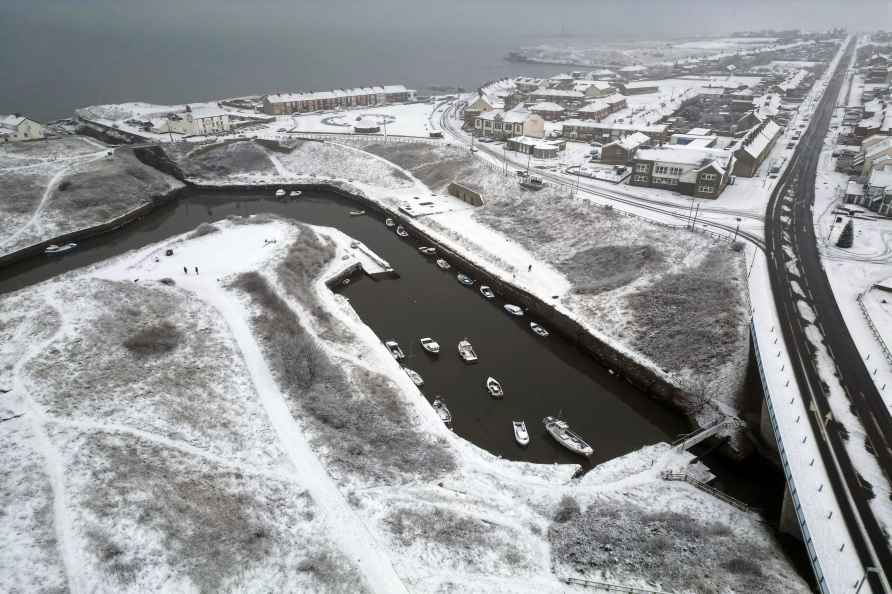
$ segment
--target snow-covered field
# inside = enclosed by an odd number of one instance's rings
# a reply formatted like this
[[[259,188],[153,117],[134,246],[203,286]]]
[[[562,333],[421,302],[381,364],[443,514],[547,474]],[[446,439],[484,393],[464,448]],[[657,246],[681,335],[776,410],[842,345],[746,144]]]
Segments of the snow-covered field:
[[[0,587],[5,591],[44,589],[108,592],[180,591],[421,592],[567,592],[566,575],[672,591],[805,592],[807,587],[781,555],[767,525],[685,483],[661,481],[661,471],[682,469],[691,459],[660,443],[603,464],[579,480],[570,480],[574,468],[499,461],[449,432],[349,303],[326,289],[324,279],[351,263],[350,239],[338,232],[257,216],[219,222],[3,297],[0,301],[0,413],[0,444],[9,463],[1,498],[6,515],[0,542]]]
[[[431,117],[436,104],[425,102],[364,108],[298,115],[291,117],[280,118],[280,122],[284,122],[290,132],[353,133],[353,125],[360,119],[375,121],[382,126],[379,135],[383,136],[385,125],[387,134],[423,137],[427,138],[432,128]]]
[[[57,236],[108,221],[148,202],[154,197],[162,196],[183,184],[139,162],[130,151],[115,151],[109,156],[110,149],[86,137],[68,137],[27,143],[12,143],[0,145],[0,253],[8,253]]]

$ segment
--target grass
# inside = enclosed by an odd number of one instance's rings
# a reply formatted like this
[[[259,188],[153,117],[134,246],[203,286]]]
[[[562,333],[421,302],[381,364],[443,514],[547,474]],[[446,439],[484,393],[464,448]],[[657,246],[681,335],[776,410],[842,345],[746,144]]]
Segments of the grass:
[[[634,245],[612,245],[596,246],[579,251],[560,263],[560,269],[571,278],[575,280],[574,292],[581,294],[597,294],[631,284],[645,274],[657,270],[664,265],[664,258],[662,253],[650,245],[632,244]]]
[[[144,327],[132,335],[124,341],[124,346],[133,353],[140,356],[149,356],[165,354],[175,350],[182,340],[182,334],[172,322],[165,320]]]
[[[252,324],[294,416],[310,424],[316,443],[323,448],[325,460],[347,474],[356,474],[371,480],[384,481],[407,475],[430,480],[454,469],[455,461],[443,444],[431,440],[426,434],[415,429],[412,417],[396,387],[382,375],[365,370],[357,370],[350,378],[315,342],[295,313],[275,291],[266,279],[255,271],[239,275],[228,286],[246,295],[255,309]]]
[[[214,224],[208,223],[201,223],[198,227],[187,235],[187,239],[194,239],[216,233],[220,231],[219,227],[215,226]]]
[[[275,166],[262,148],[250,140],[207,145],[196,149],[190,145],[185,146],[173,145],[165,145],[164,150],[179,167],[187,177],[202,178],[214,178],[249,173],[276,174]]]
[[[577,501],[568,495],[564,495],[560,500],[554,515],[554,521],[558,523],[565,523],[571,520],[578,515],[581,511],[580,507]]]

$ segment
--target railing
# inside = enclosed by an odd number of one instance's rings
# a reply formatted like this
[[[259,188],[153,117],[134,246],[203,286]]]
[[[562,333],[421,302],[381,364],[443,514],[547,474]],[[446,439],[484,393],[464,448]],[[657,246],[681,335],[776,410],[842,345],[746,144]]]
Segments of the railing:
[[[745,512],[757,513],[761,510],[754,508],[719,490],[691,477],[685,473],[673,473],[665,470],[661,475],[661,479],[669,481],[683,481],[735,507]]]
[[[595,588],[609,592],[618,592],[632,594],[672,594],[672,592],[664,590],[656,590],[616,584],[587,579],[570,577],[566,577],[562,580],[568,584],[572,584]]]
[[[781,460],[783,470],[788,487],[788,493],[791,498],[803,539],[819,590],[823,594],[831,594],[824,576],[822,567],[815,551],[811,534],[808,528],[795,482],[793,478],[788,459],[772,403],[769,386],[767,382],[762,364],[760,351],[754,323],[751,327],[752,341],[760,377],[766,397],[765,402],[778,448],[778,454]]]
[[[867,322],[869,327],[880,346],[884,356],[889,364],[892,365],[892,354],[887,346],[885,341],[876,327],[863,302],[863,296],[866,292],[857,295],[856,300],[863,315]]]

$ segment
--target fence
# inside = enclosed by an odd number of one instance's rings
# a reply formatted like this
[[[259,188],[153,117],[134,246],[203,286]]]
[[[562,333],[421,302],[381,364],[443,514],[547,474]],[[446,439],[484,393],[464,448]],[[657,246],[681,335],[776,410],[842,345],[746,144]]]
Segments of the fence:
[[[666,471],[660,474],[662,479],[669,481],[683,481],[745,512],[757,513],[761,510],[752,507],[719,490],[691,477],[685,473],[674,473]]]
[[[568,584],[572,584],[595,588],[609,592],[617,592],[631,594],[672,594],[672,592],[664,590],[654,590],[630,586],[621,585],[587,579],[570,577],[567,577],[562,580]]]
[[[892,354],[887,346],[885,341],[876,327],[863,302],[863,297],[867,292],[866,290],[865,292],[857,295],[856,300],[863,315],[867,322],[870,329],[880,346],[884,356],[889,364],[892,365]]]

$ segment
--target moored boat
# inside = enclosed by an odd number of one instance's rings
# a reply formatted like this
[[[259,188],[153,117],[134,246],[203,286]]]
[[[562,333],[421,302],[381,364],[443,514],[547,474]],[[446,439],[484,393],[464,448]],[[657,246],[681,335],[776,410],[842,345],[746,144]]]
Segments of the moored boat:
[[[473,279],[463,273],[459,273],[456,278],[460,281],[459,282],[466,286],[470,286],[473,285],[474,281]]]
[[[416,386],[420,386],[424,384],[422,377],[415,371],[409,368],[405,367],[403,369]]]
[[[569,450],[583,456],[588,457],[593,454],[593,448],[577,434],[571,430],[568,424],[564,421],[555,417],[547,416],[543,420],[546,429],[551,436],[560,444]]]
[[[363,210],[360,210],[356,211],[351,211],[349,212],[350,216],[361,216],[366,214],[367,213]]]
[[[302,193],[302,192],[298,190],[294,190],[289,193],[289,197],[296,198],[294,197],[299,197]]]
[[[487,285],[481,285],[479,290],[482,295],[488,299],[491,299],[495,297],[493,290]]]
[[[516,441],[519,445],[524,446],[528,445],[530,440],[528,432],[524,421],[512,421],[514,436]]]
[[[496,379],[492,377],[488,377],[485,383],[487,389],[492,397],[500,399],[504,396],[504,392],[501,384]]]
[[[408,237],[408,233],[402,225],[398,225],[396,229],[396,234],[401,237]]]
[[[451,412],[444,402],[440,399],[435,399],[432,404],[432,406],[435,410],[438,416],[447,426],[451,425],[453,418]]]
[[[471,344],[467,339],[462,339],[458,344],[458,351],[460,356],[464,361],[469,362],[474,362],[478,360],[478,357]]]
[[[67,252],[77,247],[77,243],[70,242],[65,244],[61,245],[52,244],[48,246],[44,250],[46,254],[58,254]]]
[[[440,345],[430,337],[425,337],[420,339],[420,343],[425,350],[431,353],[436,354],[440,352]]]
[[[432,256],[436,253],[436,249],[434,247],[422,246],[423,247],[419,247],[419,251],[425,255]]]
[[[276,189],[275,195],[278,199],[279,198],[286,196],[286,191],[283,189],[281,188],[277,190]]]
[[[385,225],[388,227],[393,227],[395,224],[394,220],[391,218],[389,217],[385,219]]]
[[[437,258],[436,263],[438,267],[444,270],[447,270],[451,268],[451,266],[446,260],[442,259],[438,259]]]
[[[523,316],[523,310],[519,306],[511,304],[505,304],[504,309],[509,313],[515,316]]]
[[[396,340],[389,340],[384,343],[391,353],[395,359],[400,360],[405,358],[405,355]]]
[[[549,336],[549,332],[543,327],[535,322],[530,322],[530,327],[533,332],[541,337],[545,337]]]

